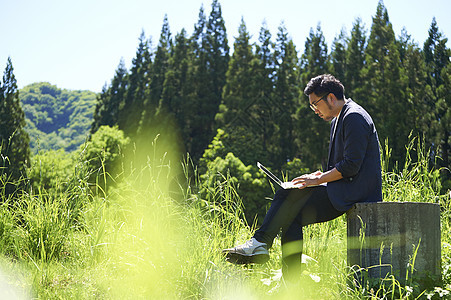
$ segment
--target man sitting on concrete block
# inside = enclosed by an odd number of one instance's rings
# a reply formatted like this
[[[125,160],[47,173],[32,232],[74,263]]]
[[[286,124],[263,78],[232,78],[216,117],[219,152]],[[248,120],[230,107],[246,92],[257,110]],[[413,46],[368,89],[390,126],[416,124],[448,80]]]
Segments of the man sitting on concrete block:
[[[308,96],[310,108],[321,118],[326,121],[331,121],[330,141],[327,167],[325,172],[319,171],[297,177],[292,180],[297,188],[278,190],[261,226],[255,233],[252,239],[242,245],[223,250],[228,260],[234,263],[264,263],[269,259],[268,248],[270,248],[276,235],[282,230],[281,240],[282,244],[282,271],[285,280],[294,281],[299,279],[302,253],[303,226],[331,220],[343,214],[358,202],[373,202],[382,201],[380,148],[376,128],[370,115],[359,105],[351,99],[346,99],[344,95],[344,87],[341,82],[332,75],[324,74],[311,79],[304,92]],[[314,128],[304,128],[301,130],[314,130]]]

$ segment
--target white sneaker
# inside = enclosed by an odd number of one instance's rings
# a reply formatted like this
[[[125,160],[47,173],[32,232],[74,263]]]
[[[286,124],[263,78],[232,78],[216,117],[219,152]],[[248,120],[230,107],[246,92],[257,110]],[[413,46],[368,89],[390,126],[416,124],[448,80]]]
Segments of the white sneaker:
[[[237,246],[233,248],[225,249],[222,251],[226,256],[226,258],[229,262],[237,264],[249,264],[253,263],[262,264],[269,260],[269,253],[267,249],[267,243],[262,243],[258,241],[254,238],[252,238],[242,245]]]

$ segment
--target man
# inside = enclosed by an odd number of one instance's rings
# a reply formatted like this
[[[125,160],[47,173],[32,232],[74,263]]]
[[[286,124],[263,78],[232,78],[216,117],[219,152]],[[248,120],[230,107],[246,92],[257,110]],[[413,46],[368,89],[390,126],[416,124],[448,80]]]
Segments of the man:
[[[300,187],[298,189],[278,190],[261,226],[255,233],[252,239],[239,246],[223,250],[228,260],[234,263],[265,263],[269,258],[268,249],[272,246],[273,240],[281,229],[282,257],[282,271],[285,279],[291,281],[299,279],[302,253],[303,227],[310,224],[328,221],[336,218],[343,214],[358,202],[373,202],[382,201],[380,152],[377,131],[370,115],[360,106],[350,99],[344,98],[344,88],[340,81],[330,74],[324,74],[311,79],[304,91],[309,99],[311,109],[325,121],[331,121],[331,128],[327,170],[323,172],[319,171],[297,177],[291,181]]]

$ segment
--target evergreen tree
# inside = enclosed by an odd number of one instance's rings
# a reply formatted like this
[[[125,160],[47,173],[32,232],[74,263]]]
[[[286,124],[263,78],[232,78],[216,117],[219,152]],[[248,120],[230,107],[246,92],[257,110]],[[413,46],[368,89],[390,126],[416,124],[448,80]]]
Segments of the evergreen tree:
[[[261,134],[261,141],[264,153],[259,159],[267,161],[269,167],[277,167],[273,163],[274,156],[279,146],[277,136],[277,113],[274,109],[278,100],[274,98],[275,59],[274,52],[274,43],[271,39],[271,34],[267,27],[267,24],[264,22],[261,27],[258,40],[260,42],[255,45],[255,57],[251,63],[251,67],[253,71],[252,82],[254,95],[257,99],[258,103],[256,107],[255,114],[259,119]]]
[[[227,140],[223,141],[226,149],[239,157],[246,164],[255,164],[255,157],[258,156],[262,159],[261,155],[264,153],[261,141],[261,132],[262,126],[260,119],[259,99],[254,88],[253,80],[254,70],[252,64],[254,60],[254,55],[244,20],[242,20],[238,30],[238,36],[235,40],[234,47],[234,51],[229,63],[229,67],[226,76],[226,83],[224,87],[223,98],[219,113],[216,116],[217,125],[226,131]],[[252,152],[249,152],[249,145],[252,145]]]
[[[340,79],[346,87],[345,76],[347,67],[346,56],[346,49],[347,45],[346,36],[344,29],[343,28],[338,37],[335,38],[333,42],[331,55],[332,65],[332,72],[335,77]]]
[[[307,84],[311,78],[321,74],[327,73],[329,70],[329,61],[328,50],[322,30],[320,24],[318,24],[315,33],[311,27],[309,37],[306,39],[304,53],[301,58],[301,68],[302,72],[301,81],[302,84]]]
[[[228,71],[226,73],[226,83],[223,92],[223,109],[226,110],[217,115],[216,118],[220,126],[228,125],[247,126],[247,124],[231,124],[231,122],[240,119],[246,119],[247,117],[241,115],[246,113],[246,108],[252,103],[253,97],[251,86],[252,71],[251,68],[251,62],[253,58],[252,47],[249,42],[250,37],[243,19],[242,18],[238,31],[238,36],[235,40],[234,47],[234,51],[229,63]],[[240,120],[246,122],[246,120]]]
[[[260,42],[256,46],[256,59],[254,63],[258,65],[257,70],[256,78],[257,77],[255,85],[261,88],[259,93],[267,98],[270,98],[273,90],[273,81],[275,69],[275,64],[273,50],[274,52],[274,44],[271,40],[271,34],[267,27],[266,22],[263,22],[262,27],[261,27],[258,40]]]
[[[176,35],[174,42],[172,46],[171,55],[168,62],[168,71],[166,72],[164,84],[163,83],[162,99],[160,104],[161,108],[173,113],[177,118],[180,123],[184,122],[185,118],[184,112],[187,107],[187,102],[185,98],[188,94],[190,90],[187,85],[187,81],[189,62],[189,58],[188,54],[189,48],[189,40],[186,36],[186,32],[183,28],[180,33]]]
[[[91,135],[95,133],[102,125],[107,125],[111,126],[118,125],[121,129],[126,127],[127,112],[128,113],[130,104],[125,104],[124,101],[128,84],[128,75],[123,59],[121,59],[117,69],[109,87],[105,85],[97,98],[97,102],[94,114],[94,119],[91,128]]]
[[[1,153],[0,168],[0,172],[2,183],[1,185],[5,196],[10,195],[24,188],[24,181],[27,176],[26,170],[29,165],[29,158],[30,154],[29,145],[29,138],[28,134],[24,129],[25,125],[25,116],[20,104],[19,93],[11,59],[9,56],[7,62],[3,77],[3,83],[0,82],[0,149]]]
[[[442,38],[442,33],[440,32],[435,18],[433,18],[430,28],[428,32],[429,34],[427,39],[424,44],[423,50],[427,68],[428,68],[428,82],[433,88],[434,95],[436,95],[436,91],[437,87],[441,85],[444,79],[442,78],[441,73],[442,69],[446,67],[449,62],[449,49],[446,48],[447,38]]]
[[[345,93],[347,97],[354,98],[358,103],[360,100],[360,94],[364,93],[363,88],[364,82],[361,73],[365,65],[366,34],[360,19],[356,19],[353,25],[350,38],[347,44],[346,53],[346,64],[345,75],[343,79],[341,79],[346,89]]]
[[[223,20],[221,7],[218,0],[213,0],[211,8],[211,12],[206,27],[206,38],[203,44],[207,52],[207,72],[211,77],[212,87],[212,91],[215,98],[212,99],[216,108],[219,106],[226,79],[225,79],[229,61],[229,49],[224,18]]]
[[[299,61],[294,43],[288,36],[285,26],[282,24],[279,28],[276,41],[275,54],[275,80],[274,99],[277,104],[275,108],[277,112],[276,126],[279,128],[277,133],[278,139],[277,147],[279,147],[274,159],[273,163],[279,168],[287,162],[294,158],[295,152],[293,141],[294,137],[294,126],[293,121],[298,103],[300,94],[299,87]]]
[[[111,83],[111,86],[109,91],[110,97],[108,105],[108,111],[110,116],[112,120],[111,123],[113,125],[118,124],[125,132],[127,123],[125,119],[129,108],[132,104],[125,103],[126,91],[127,91],[129,79],[128,78],[128,72],[125,66],[123,59],[121,59],[115,74]]]
[[[149,130],[154,132],[153,126],[159,123],[159,118],[157,115],[159,111],[160,104],[166,73],[168,70],[170,54],[172,43],[171,34],[167,15],[165,15],[158,45],[153,63],[150,70],[150,76],[149,95],[144,104],[142,116],[139,127],[140,133],[144,133]]]
[[[451,146],[450,133],[451,129],[449,108],[451,104],[450,99],[451,90],[450,87],[450,49],[446,47],[448,39],[443,37],[434,18],[432,21],[428,38],[424,44],[423,51],[426,65],[427,75],[427,82],[431,88],[431,92],[430,97],[426,99],[426,104],[428,112],[431,116],[432,121],[430,125],[430,132],[429,136],[432,136],[432,140],[433,150],[441,159],[438,167],[450,168],[450,154]],[[442,169],[443,181],[450,180],[449,172]],[[447,183],[448,187],[451,184]]]
[[[399,47],[400,57],[402,64],[403,76],[407,77],[402,81],[406,81],[405,94],[406,100],[409,108],[402,111],[406,114],[410,114],[406,118],[407,123],[408,121],[407,127],[411,128],[413,136],[425,137],[427,139],[426,143],[431,143],[428,134],[429,128],[432,120],[430,111],[428,111],[425,99],[431,98],[431,88],[426,82],[427,75],[425,62],[423,58],[422,52],[418,45],[412,41],[410,37],[404,29],[398,42]]]
[[[379,138],[382,142],[387,138],[392,151],[393,163],[402,162],[405,155],[405,146],[408,141],[409,134],[411,130],[408,126],[408,113],[399,114],[409,109],[409,106],[405,93],[406,84],[402,78],[402,67],[400,61],[400,57],[392,26],[389,20],[388,12],[380,1],[377,8],[376,14],[373,18],[373,22],[366,52],[366,64],[361,75],[365,78],[364,91],[358,101],[361,104],[365,107],[372,116],[378,129]]]
[[[309,107],[308,99],[302,94],[302,100],[296,113],[297,124],[296,139],[297,148],[299,152],[298,155],[301,160],[306,163],[309,169],[316,169],[320,168],[326,164],[329,139],[329,124],[325,122],[314,114]],[[328,72],[329,68],[329,59],[326,42],[320,26],[318,25],[315,33],[311,28],[309,36],[306,40],[304,52],[301,58],[301,78],[300,82],[302,91],[311,78]]]
[[[185,118],[184,139],[187,151],[196,162],[201,157],[204,150],[210,141],[210,136],[211,132],[208,127],[205,133],[203,123],[206,118],[203,111],[203,103],[207,96],[207,84],[209,80],[207,72],[207,66],[206,59],[207,55],[206,50],[203,46],[206,38],[206,25],[207,19],[202,5],[199,11],[198,20],[194,27],[194,31],[189,40],[188,59],[189,59],[186,88],[187,103],[184,113],[187,117]]]
[[[139,44],[135,56],[132,61],[132,64],[128,78],[128,84],[125,96],[124,106],[121,113],[123,118],[121,122],[124,132],[130,135],[135,134],[138,128],[145,101],[149,98],[149,94],[148,87],[150,83],[150,75],[152,64],[152,59],[150,49],[151,41],[146,39],[144,31],[143,30],[139,38]]]
[[[215,116],[218,112],[222,97],[222,91],[225,84],[225,78],[229,60],[229,49],[224,21],[222,17],[221,7],[218,1],[214,0],[212,3],[212,10],[207,21],[202,6],[200,11],[198,23],[195,26],[195,30],[192,39],[193,62],[192,62],[190,83],[191,81],[194,87],[189,96],[191,105],[192,116],[190,121],[190,125],[192,134],[187,143],[187,149],[196,162],[200,158],[204,150],[213,139],[216,128],[214,121]]]
[[[451,176],[449,171],[451,167],[450,159],[451,155],[451,140],[450,136],[451,132],[451,114],[450,110],[451,104],[451,64],[449,63],[442,69],[441,76],[443,83],[438,87],[437,92],[438,100],[436,105],[439,118],[439,128],[441,133],[439,136],[441,141],[439,154],[442,158],[441,163],[442,168],[441,170],[443,186],[443,191],[448,191],[451,187]]]
[[[191,134],[189,124],[190,115],[189,114],[190,108],[189,95],[191,88],[188,82],[189,73],[189,40],[186,35],[186,32],[183,28],[180,33],[176,35],[171,52],[171,56],[168,62],[168,71],[166,72],[161,99],[160,108],[160,113],[167,117],[162,121],[162,125],[169,128],[176,134],[180,134],[183,141],[181,144],[185,144]],[[168,121],[173,121],[174,123],[167,124]],[[187,151],[183,149],[183,154]]]
[[[99,128],[102,125],[108,125],[102,123],[110,123],[112,122],[112,118],[107,118],[109,117],[105,107],[107,107],[109,98],[108,97],[108,88],[107,84],[105,84],[102,89],[101,93],[96,97],[97,102],[96,103],[95,110],[93,116],[93,121],[91,125],[90,134],[91,135],[95,133]]]

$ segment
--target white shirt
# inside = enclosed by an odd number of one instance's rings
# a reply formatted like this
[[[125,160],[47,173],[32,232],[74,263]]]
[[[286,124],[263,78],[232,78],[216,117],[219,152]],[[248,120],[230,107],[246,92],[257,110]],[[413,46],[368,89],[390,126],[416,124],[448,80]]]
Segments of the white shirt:
[[[338,121],[342,110],[341,109],[337,117],[336,116],[336,120],[334,124],[332,139],[333,141],[335,133]]]

